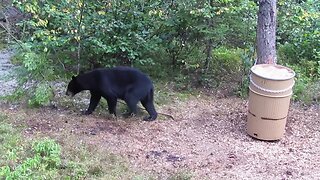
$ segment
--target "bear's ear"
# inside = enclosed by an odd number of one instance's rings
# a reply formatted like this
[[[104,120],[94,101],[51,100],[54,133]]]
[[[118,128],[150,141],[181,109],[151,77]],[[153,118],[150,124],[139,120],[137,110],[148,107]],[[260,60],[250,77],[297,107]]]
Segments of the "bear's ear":
[[[76,79],[76,78],[73,74],[72,79],[72,80]]]

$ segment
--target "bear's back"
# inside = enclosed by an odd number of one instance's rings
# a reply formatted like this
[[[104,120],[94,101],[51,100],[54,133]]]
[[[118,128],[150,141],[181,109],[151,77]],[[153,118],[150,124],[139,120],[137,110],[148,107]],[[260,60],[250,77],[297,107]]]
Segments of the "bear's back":
[[[152,83],[149,77],[145,74],[139,70],[135,68],[123,66],[117,66],[119,67],[109,68],[101,68],[91,71],[91,73],[96,74],[103,80],[104,79],[106,79],[114,84],[123,85],[135,84],[139,84],[141,83],[145,85],[149,84],[153,84]]]

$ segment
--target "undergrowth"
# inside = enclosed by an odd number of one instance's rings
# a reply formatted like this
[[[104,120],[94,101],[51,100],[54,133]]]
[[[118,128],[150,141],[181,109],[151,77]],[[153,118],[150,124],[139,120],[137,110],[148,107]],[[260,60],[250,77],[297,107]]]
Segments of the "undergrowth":
[[[124,158],[120,155],[111,153],[94,145],[87,145],[79,136],[73,135],[68,132],[60,132],[58,137],[53,138],[43,134],[25,135],[19,134],[27,128],[24,124],[27,118],[25,114],[17,112],[13,115],[8,116],[0,112],[0,179],[16,180],[23,179],[97,179],[108,179],[112,180],[125,179],[133,179],[138,180],[151,179],[158,179],[150,172],[141,171],[137,172],[131,169],[128,160]],[[191,179],[191,174],[182,171],[175,174],[169,175],[169,179]]]
[[[17,128],[12,123],[13,119],[3,114],[0,114],[0,179],[81,179],[90,178],[94,179],[98,178],[109,179],[121,179],[129,177],[139,179],[140,175],[135,175],[129,168],[127,162],[118,155],[112,154],[89,148],[72,137],[69,138],[64,142],[62,144],[55,140],[47,137],[43,138],[35,138],[35,139],[23,137],[20,133],[23,128]]]

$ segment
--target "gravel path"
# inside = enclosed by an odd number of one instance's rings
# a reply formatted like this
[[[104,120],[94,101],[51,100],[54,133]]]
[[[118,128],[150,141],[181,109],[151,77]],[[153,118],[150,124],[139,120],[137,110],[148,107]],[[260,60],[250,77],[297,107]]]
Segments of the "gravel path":
[[[17,84],[16,80],[11,76],[13,73],[13,68],[14,66],[10,63],[10,59],[14,52],[6,50],[1,50],[3,51],[0,51],[0,91],[0,96],[8,95],[8,94],[12,93]]]

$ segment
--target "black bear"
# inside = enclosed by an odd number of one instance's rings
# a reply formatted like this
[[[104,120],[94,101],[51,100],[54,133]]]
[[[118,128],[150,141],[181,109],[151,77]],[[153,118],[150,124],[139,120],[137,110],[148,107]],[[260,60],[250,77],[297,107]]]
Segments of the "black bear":
[[[155,120],[157,117],[157,113],[154,106],[153,102],[154,96],[154,87],[152,82],[148,76],[140,71],[134,68],[128,67],[116,67],[112,68],[106,68],[96,69],[86,73],[75,76],[74,75],[68,85],[66,94],[72,96],[84,90],[89,90],[91,94],[90,103],[88,108],[85,114],[90,114],[94,111],[100,100],[102,96],[107,100],[109,113],[116,115],[116,109],[117,99],[121,99],[125,101],[130,110],[129,114],[132,115],[137,113],[137,103],[140,101],[150,115],[149,117],[145,117],[144,120],[149,121]]]

